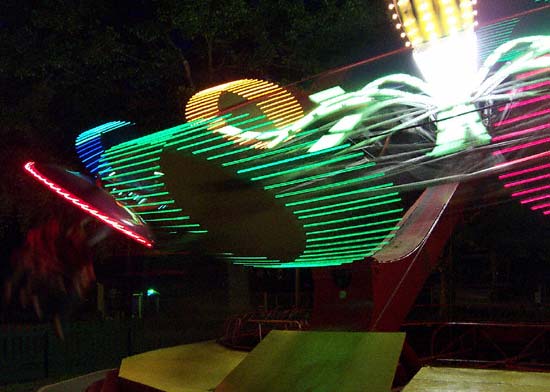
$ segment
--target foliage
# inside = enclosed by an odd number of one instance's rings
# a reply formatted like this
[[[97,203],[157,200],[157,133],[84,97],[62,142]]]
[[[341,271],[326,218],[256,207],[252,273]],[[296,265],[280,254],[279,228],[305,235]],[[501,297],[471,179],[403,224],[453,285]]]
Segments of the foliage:
[[[234,78],[251,77],[270,79],[284,83],[301,79],[334,66],[341,65],[369,56],[383,26],[387,26],[383,0],[366,1],[354,0],[201,0],[151,0],[91,1],[51,0],[47,2],[4,0],[0,5],[0,82],[3,87],[0,96],[0,141],[4,153],[0,157],[2,168],[0,207],[3,212],[0,237],[5,238],[10,216],[15,216],[24,233],[40,215],[38,206],[48,205],[48,198],[21,174],[22,163],[29,159],[45,162],[55,162],[79,168],[73,146],[75,137],[80,131],[110,120],[131,120],[151,131],[183,121],[183,103],[198,89]]]

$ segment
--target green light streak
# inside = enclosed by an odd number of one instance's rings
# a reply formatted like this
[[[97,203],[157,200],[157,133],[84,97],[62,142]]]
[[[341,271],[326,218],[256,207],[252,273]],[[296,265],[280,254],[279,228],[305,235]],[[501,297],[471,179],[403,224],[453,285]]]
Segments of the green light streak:
[[[148,223],[149,222],[157,222],[168,221],[172,221],[189,220],[190,218],[190,216],[180,216],[176,217],[159,218],[151,219],[146,219]]]
[[[399,195],[399,192],[392,192],[390,193],[384,194],[365,198],[344,202],[317,207],[295,211],[294,213],[297,214],[305,213],[322,210],[335,208],[336,207],[346,206],[354,204],[361,203],[367,201],[375,200]],[[299,219],[305,219],[310,216],[302,216],[304,217],[299,217]],[[311,215],[314,216],[316,215]]]
[[[246,131],[251,131],[258,128],[265,127],[269,126],[274,124],[273,121],[269,120],[269,121],[264,122],[257,125],[246,128],[243,128],[243,131],[248,132]]]
[[[208,230],[191,230],[186,233],[198,234],[201,234],[208,233]]]
[[[310,188],[303,189],[295,191],[277,194],[276,193],[275,198],[282,198],[313,192],[326,190],[365,181],[374,179],[382,177],[386,174],[383,173],[378,173],[370,175],[361,177],[329,184],[324,185]]]
[[[369,234],[373,234],[377,233],[388,232],[395,230],[396,230],[400,227],[390,227],[382,229],[371,230],[357,233],[350,233],[339,235],[324,237],[306,239],[306,242],[317,242],[327,240],[332,240],[342,238],[354,237],[361,236]]]
[[[181,225],[164,225],[160,227],[167,228],[196,228],[200,227],[200,224],[185,224]]]
[[[167,143],[163,146],[166,148],[171,146],[183,144],[187,142],[192,141],[213,135],[213,133],[211,132],[203,132],[203,133],[185,138],[176,140],[169,143]]]
[[[333,224],[336,223],[348,222],[361,219],[369,218],[377,216],[393,214],[399,212],[403,212],[403,208],[398,208],[400,209],[379,212],[372,214],[365,215],[333,220],[331,221],[311,223],[308,225],[304,225],[304,227],[314,227]],[[310,235],[321,233],[329,233],[333,231],[337,231],[355,229],[362,227],[380,225],[386,223],[390,223],[399,222],[402,218],[397,218],[393,219],[366,223],[363,225],[342,227],[318,231],[312,231],[305,234]]]
[[[151,152],[141,154],[130,156],[132,157],[116,160],[110,160],[109,158],[109,162],[105,164],[102,164],[98,165],[98,168],[103,166],[116,164],[117,163],[128,162],[126,161],[136,160],[139,158],[158,154],[163,151],[161,150],[163,149],[157,149]]]
[[[150,189],[154,188],[163,187],[165,183],[159,183],[161,184],[144,185],[144,186],[129,188],[118,190],[112,190],[109,192],[113,195],[132,191],[140,191],[146,189]],[[119,184],[118,183],[113,185],[113,186],[117,186]]]
[[[393,183],[386,183],[379,185],[360,189],[341,193],[337,194],[318,197],[310,199],[302,200],[294,202],[287,203],[284,205],[288,207],[305,204],[337,198],[356,194],[369,192],[375,190],[382,189],[388,187],[393,186]]]
[[[113,184],[109,184],[103,185],[106,187],[114,187],[119,186],[124,184],[133,183],[140,181],[143,181],[153,179],[157,179],[163,177],[163,175],[153,175],[155,176],[151,176],[140,178],[135,179],[119,182],[117,182]],[[139,187],[136,189],[140,189],[143,187]]]
[[[333,163],[340,162],[348,159],[352,159],[356,158],[363,157],[363,153],[351,153],[353,154],[342,155],[342,156],[330,159],[317,163],[302,166],[282,171],[272,173],[256,177],[251,178],[252,181],[255,181],[278,176],[306,170],[318,167],[327,165]]]
[[[196,146],[201,145],[212,142],[218,140],[223,139],[226,137],[224,135],[220,135],[201,141],[197,142],[187,145],[179,147],[176,149],[179,151],[191,148]]]
[[[230,151],[225,153],[220,154],[211,156],[206,158],[208,160],[212,160],[227,156],[228,156],[240,153],[242,152],[251,151],[251,148],[249,147],[245,147],[240,149]]]
[[[296,150],[300,148],[308,146],[313,144],[313,142],[308,142],[292,146],[278,149],[259,154],[253,156],[240,159],[234,161],[230,161],[222,164],[222,166],[231,166],[246,162],[252,161],[257,159],[261,159],[267,157],[283,153]]]
[[[311,214],[309,215],[299,216],[298,219],[306,219],[310,218],[336,214],[344,212],[348,212],[357,210],[367,208],[383,205],[392,204],[390,203],[400,202],[401,200],[399,197],[394,199],[386,200],[380,202],[372,203],[351,207],[340,209],[331,210],[320,213]],[[308,225],[303,226],[307,227]],[[297,212],[294,213],[297,214]]]
[[[154,202],[148,203],[144,203],[132,205],[127,205],[128,208],[133,208],[153,206],[169,204],[172,204],[176,202],[173,200],[167,200],[165,201]]]
[[[153,162],[160,161],[160,158],[154,158],[146,160],[135,163],[128,164],[121,166],[115,167],[111,167],[107,169],[97,172],[101,175],[110,172],[135,166],[139,166],[144,164]]]
[[[145,151],[157,148],[159,148],[158,144],[151,144],[143,145],[135,144],[126,148],[121,152],[114,150],[116,147],[107,151],[103,153],[99,160],[101,162],[99,166],[105,166],[105,163],[102,163],[106,160],[111,161],[118,161],[122,159],[120,158],[126,157],[131,154],[134,154],[138,152]]]
[[[197,155],[202,153],[205,152],[221,148],[233,145],[236,144],[232,141],[230,141],[225,143],[224,143],[209,147],[208,147],[193,151],[192,154]]]
[[[251,266],[259,268],[274,269],[300,268],[311,268],[331,266],[335,266],[353,262],[353,258],[352,260],[338,263],[332,262],[319,263],[315,262],[307,262],[299,263],[294,262],[292,263],[284,263],[273,265],[246,265]]]
[[[330,251],[355,250],[354,249],[360,250],[359,249],[365,250],[366,249],[370,249],[374,248],[383,244],[384,243],[378,242],[377,243],[360,245],[354,246],[345,246],[333,248],[330,249]],[[305,254],[303,255],[310,254],[316,254],[324,252],[328,252],[327,251],[326,249],[306,249],[303,253]],[[387,243],[389,242],[384,242]]]
[[[238,170],[237,173],[245,173],[259,170],[270,167],[276,166],[295,161],[300,160],[306,159],[323,154],[347,148],[351,145],[349,144],[345,144],[343,145],[334,147],[316,152],[310,153],[306,153],[306,154],[291,158],[289,158],[265,164],[243,169]]]
[[[308,263],[309,265],[318,266],[324,266],[339,265],[356,261],[361,260],[365,257],[369,256],[369,254],[362,256],[357,256],[339,257],[327,260],[327,257],[313,258],[307,259],[303,261],[298,259],[294,262],[298,268],[302,262],[303,264]]]
[[[313,248],[328,247],[337,246],[347,244],[360,243],[371,244],[369,243],[376,244],[386,244],[390,242],[384,241],[381,242],[373,240],[382,240],[391,238],[395,237],[395,234],[389,234],[387,235],[370,237],[366,238],[357,239],[342,241],[329,242],[325,243],[317,244],[308,244],[307,249]],[[364,241],[369,240],[366,242]]]
[[[164,196],[169,194],[169,192],[158,192],[160,193],[146,194],[133,196],[129,196],[120,198],[117,197],[116,200],[121,201],[130,200],[134,200],[140,198],[146,198],[158,196]]]
[[[322,178],[330,176],[334,176],[340,174],[362,169],[374,166],[374,163],[368,163],[363,165],[359,165],[352,167],[333,171],[317,175],[307,177],[275,184],[269,185],[264,188],[266,189],[272,189],[300,183]]]
[[[111,176],[107,176],[103,179],[107,180],[111,180],[115,178],[125,177],[131,175],[139,173],[154,171],[160,169],[160,166],[152,166],[154,167],[150,167],[143,169],[134,170],[129,172],[125,172],[120,174],[116,174]]]
[[[354,257],[358,257],[362,256],[369,251],[382,249],[379,246],[378,248],[370,249],[367,251],[364,249],[359,250],[339,251],[332,252],[332,251],[327,252],[318,254],[300,256],[297,260],[303,260],[316,259],[321,257],[348,256]]]
[[[165,209],[153,211],[148,211],[140,212],[137,214],[142,215],[159,214],[163,213],[182,212],[182,210],[181,208],[178,208],[174,209]]]

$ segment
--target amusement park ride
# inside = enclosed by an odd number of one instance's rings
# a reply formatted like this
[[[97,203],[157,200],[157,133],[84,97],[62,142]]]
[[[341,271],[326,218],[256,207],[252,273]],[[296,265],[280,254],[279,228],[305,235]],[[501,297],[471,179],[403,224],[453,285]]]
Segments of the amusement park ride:
[[[550,215],[550,35],[548,22],[537,35],[525,34],[533,16],[550,21],[550,7],[477,28],[475,0],[394,0],[387,3],[392,20],[407,49],[391,56],[405,70],[411,57],[419,72],[416,76],[407,71],[371,79],[365,75],[375,60],[356,65],[353,78],[340,77],[341,83],[305,93],[295,86],[285,88],[267,80],[247,79],[232,81],[198,92],[185,104],[186,124],[120,141],[120,135],[131,135],[133,123],[114,120],[79,134],[75,148],[90,177],[54,166],[29,161],[24,168],[30,175],[68,201],[146,247],[173,250],[197,241],[208,253],[236,264],[258,268],[312,268],[315,289],[311,328],[338,328],[357,331],[398,331],[428,275],[433,269],[458,217],[456,195],[472,180],[494,178],[509,197],[538,214]]]

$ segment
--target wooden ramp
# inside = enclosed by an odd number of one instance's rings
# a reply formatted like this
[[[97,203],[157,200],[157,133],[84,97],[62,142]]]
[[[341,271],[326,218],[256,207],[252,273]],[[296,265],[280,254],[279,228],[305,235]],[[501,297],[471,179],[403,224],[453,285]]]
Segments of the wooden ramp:
[[[211,341],[157,350],[123,359],[118,377],[162,391],[187,392],[212,391],[237,392],[291,392],[295,391],[334,392],[389,392],[391,386],[404,339],[404,333],[314,332],[290,331],[271,331],[251,353],[230,350]],[[151,390],[137,387],[136,391]]]
[[[212,391],[230,371],[242,361],[248,353],[225,348],[214,341],[208,341],[156,350],[133,356],[123,359],[120,369],[119,377],[163,391],[191,392]]]
[[[215,390],[223,392],[251,391],[264,392],[302,392],[306,391],[323,392],[367,392],[390,391],[404,338],[404,333],[321,332],[283,331],[271,331],[267,337],[229,374]]]
[[[423,367],[404,389],[403,392],[492,392],[537,392],[550,391],[550,373],[525,372],[497,370],[433,367]]]

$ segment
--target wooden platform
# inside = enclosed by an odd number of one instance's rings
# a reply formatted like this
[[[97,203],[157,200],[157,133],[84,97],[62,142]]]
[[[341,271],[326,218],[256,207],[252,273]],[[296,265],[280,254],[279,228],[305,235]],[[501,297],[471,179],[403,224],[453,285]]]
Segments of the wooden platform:
[[[550,373],[525,372],[497,370],[434,367],[423,367],[404,389],[403,392],[499,392],[543,392],[550,391]]]
[[[152,351],[124,359],[120,369],[119,377],[163,391],[194,392],[202,391],[235,392],[251,391],[278,392],[308,391],[323,392],[389,392],[404,339],[404,333],[315,332],[291,331],[271,331],[254,350],[249,353],[226,349],[212,341]]]
[[[186,392],[212,391],[224,378],[230,372],[243,360],[248,353],[225,348],[214,341],[207,341],[198,343],[179,346],[152,351],[126,358],[122,362],[119,373],[119,377],[155,388],[163,391]]]

